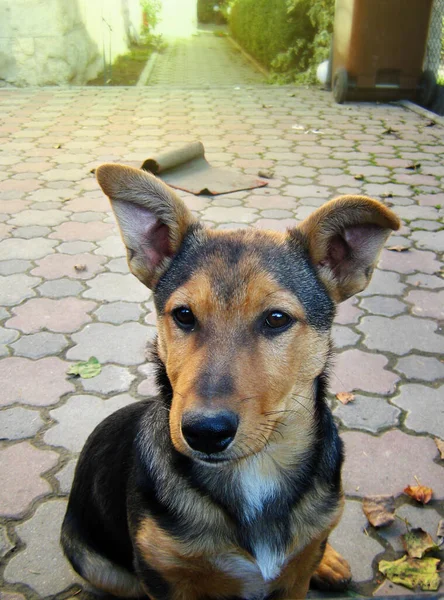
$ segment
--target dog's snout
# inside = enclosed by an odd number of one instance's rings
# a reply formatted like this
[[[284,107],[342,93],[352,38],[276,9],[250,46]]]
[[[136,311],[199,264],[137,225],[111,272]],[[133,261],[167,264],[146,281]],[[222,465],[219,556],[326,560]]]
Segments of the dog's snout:
[[[226,449],[235,437],[238,426],[238,418],[235,413],[228,411],[225,411],[209,415],[204,415],[200,413],[190,412],[184,414],[182,420],[182,432],[185,439],[188,444],[192,449],[208,454],[212,454],[221,452]]]

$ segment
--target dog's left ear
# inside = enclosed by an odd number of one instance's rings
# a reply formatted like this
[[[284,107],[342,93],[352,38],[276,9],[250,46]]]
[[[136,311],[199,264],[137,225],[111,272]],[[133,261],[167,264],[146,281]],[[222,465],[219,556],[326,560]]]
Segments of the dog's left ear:
[[[361,196],[341,196],[327,203],[313,213],[300,224],[298,229],[306,235],[309,253],[320,278],[334,301],[340,302],[361,291],[367,287],[381,250],[391,231],[399,228],[400,222],[397,216],[380,202]]]
[[[150,289],[154,288],[162,274],[166,271],[173,257],[178,251],[190,226],[198,222],[181,199],[166,185],[154,176],[144,171],[130,167],[114,164],[104,164],[95,171],[97,179],[104,192],[109,198],[118,223],[123,241],[126,247],[128,264],[132,273]]]

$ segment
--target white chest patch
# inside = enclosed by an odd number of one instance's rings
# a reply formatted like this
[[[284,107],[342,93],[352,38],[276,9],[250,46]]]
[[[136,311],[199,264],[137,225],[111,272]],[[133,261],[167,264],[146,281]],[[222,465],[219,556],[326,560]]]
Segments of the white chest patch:
[[[251,520],[263,509],[265,502],[270,500],[277,494],[279,486],[275,480],[271,477],[263,477],[260,473],[257,467],[256,461],[252,461],[240,474],[239,481],[243,493],[244,499],[243,505],[244,511],[244,515],[247,520]]]
[[[284,565],[286,558],[282,553],[273,552],[267,545],[264,544],[255,546],[256,561],[265,582],[273,581],[280,573]]]

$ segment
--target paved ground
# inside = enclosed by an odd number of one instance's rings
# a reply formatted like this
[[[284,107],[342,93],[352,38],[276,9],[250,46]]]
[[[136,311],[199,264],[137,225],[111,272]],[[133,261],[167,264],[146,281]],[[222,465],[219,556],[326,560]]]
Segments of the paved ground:
[[[99,421],[120,407],[155,393],[151,366],[145,355],[146,340],[153,338],[155,318],[149,292],[128,273],[123,249],[107,204],[90,170],[108,160],[137,166],[152,152],[201,138],[211,162],[255,174],[262,168],[274,172],[267,188],[210,198],[182,194],[189,207],[215,228],[250,227],[284,229],[295,224],[326,200],[342,193],[365,193],[392,205],[403,221],[403,228],[389,243],[409,248],[403,252],[384,250],[370,289],[340,306],[334,331],[337,353],[332,392],[355,390],[356,402],[345,406],[331,399],[347,450],[344,478],[347,500],[344,518],[333,537],[336,546],[350,560],[353,570],[353,590],[371,594],[382,580],[375,569],[378,558],[395,556],[400,550],[401,519],[385,532],[370,528],[362,512],[362,498],[368,494],[395,494],[398,515],[436,535],[437,522],[444,516],[444,470],[433,438],[444,438],[443,352],[444,284],[442,273],[444,182],[444,130],[402,107],[370,104],[336,106],[328,93],[313,90],[236,85],[203,90],[170,88],[0,90],[0,323],[0,382],[0,508],[0,600],[71,598],[82,588],[59,551],[58,537],[76,458],[88,434]],[[73,362],[95,355],[105,367],[100,377],[88,380],[67,380],[66,372]],[[434,500],[426,507],[418,507],[401,492],[407,484],[415,484],[415,477],[434,489]],[[385,584],[379,594],[390,591]]]
[[[226,37],[218,37],[214,33],[224,33],[224,27],[210,27],[206,29],[200,29],[196,35],[189,39],[170,40],[166,48],[157,58],[156,63],[148,81],[148,85],[197,86],[205,87],[217,85],[256,84],[264,82],[264,77],[260,72],[255,70],[251,65]]]

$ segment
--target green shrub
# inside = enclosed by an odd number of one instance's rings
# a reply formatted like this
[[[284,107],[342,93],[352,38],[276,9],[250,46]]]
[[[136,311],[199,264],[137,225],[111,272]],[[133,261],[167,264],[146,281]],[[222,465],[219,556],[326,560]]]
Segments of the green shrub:
[[[289,18],[287,0],[236,0],[232,6],[229,18],[230,31],[235,39],[253,56],[266,67],[271,68],[278,55],[285,53],[301,38],[312,38],[314,33],[312,25],[306,13],[298,7],[294,8],[296,18]]]
[[[334,0],[233,0],[229,17],[230,31],[234,38],[252,55],[275,74],[279,80],[296,80],[310,82],[315,81],[315,73],[317,65],[329,56],[334,10]]]
[[[198,22],[203,23],[209,23],[222,24],[226,22],[224,10],[227,0],[198,0],[197,5]],[[217,8],[215,11],[215,6]]]

